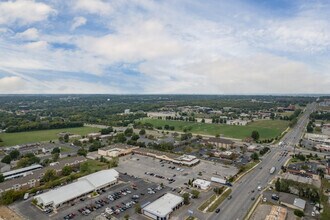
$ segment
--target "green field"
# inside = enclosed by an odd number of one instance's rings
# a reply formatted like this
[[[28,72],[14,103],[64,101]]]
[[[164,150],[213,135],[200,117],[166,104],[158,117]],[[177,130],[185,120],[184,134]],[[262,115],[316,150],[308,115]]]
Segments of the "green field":
[[[57,134],[61,132],[69,132],[75,134],[85,135],[89,133],[96,132],[97,132],[101,129],[98,128],[90,127],[81,127],[77,128],[72,128],[56,129],[48,130],[32,131],[28,132],[8,133],[2,133],[1,132],[0,137],[3,141],[4,142],[0,142],[0,146],[11,146],[21,144],[33,143],[58,139],[58,135]]]
[[[175,131],[182,131],[186,128],[191,128],[190,132],[195,134],[214,135],[220,134],[229,137],[235,138],[242,139],[246,137],[250,137],[253,130],[257,130],[260,135],[260,139],[267,139],[274,138],[282,133],[288,126],[288,121],[280,120],[265,120],[253,122],[245,126],[237,126],[221,124],[210,124],[193,122],[177,121],[172,121],[166,120],[145,118],[141,120],[144,124],[147,122],[153,124],[154,127],[162,126],[167,125],[175,127]]]

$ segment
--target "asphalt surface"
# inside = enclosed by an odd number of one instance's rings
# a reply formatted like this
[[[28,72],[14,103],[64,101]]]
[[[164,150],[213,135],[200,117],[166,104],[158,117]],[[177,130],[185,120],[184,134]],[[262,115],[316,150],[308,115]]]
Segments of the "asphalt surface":
[[[281,140],[286,143],[286,147],[271,146],[271,152],[265,155],[259,165],[249,173],[232,186],[232,200],[225,200],[219,207],[221,211],[218,213],[214,213],[207,219],[216,220],[229,220],[227,219],[236,220],[242,220],[250,209],[261,192],[257,190],[258,186],[266,187],[279,171],[281,167],[286,161],[290,157],[288,153],[286,156],[281,156],[282,151],[286,150],[295,151],[293,146],[297,144],[302,136],[307,123],[310,113],[315,110],[316,104],[314,103],[307,106],[304,112],[299,119],[295,127],[288,132]],[[273,166],[276,167],[276,171],[272,174],[270,174],[270,170]],[[251,200],[254,196],[255,200]]]

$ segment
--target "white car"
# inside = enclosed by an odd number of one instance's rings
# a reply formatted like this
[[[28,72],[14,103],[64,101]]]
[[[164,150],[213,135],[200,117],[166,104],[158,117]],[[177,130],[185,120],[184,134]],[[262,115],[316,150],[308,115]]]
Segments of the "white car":
[[[131,194],[131,191],[125,191],[129,194]]]

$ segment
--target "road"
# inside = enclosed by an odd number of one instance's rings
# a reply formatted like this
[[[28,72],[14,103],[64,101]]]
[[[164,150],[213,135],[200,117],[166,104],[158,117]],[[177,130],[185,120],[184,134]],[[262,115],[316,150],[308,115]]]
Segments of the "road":
[[[256,168],[246,175],[236,183],[234,185],[232,188],[232,200],[225,200],[219,207],[221,211],[217,214],[218,213],[214,213],[207,219],[214,220],[226,220],[230,219],[235,220],[242,220],[255,202],[252,198],[258,199],[257,198],[261,192],[257,190],[258,186],[266,187],[279,171],[281,167],[289,157],[289,153],[287,156],[280,156],[280,154],[284,149],[283,147],[271,146],[271,152],[265,155],[260,163]],[[302,114],[294,128],[293,128],[280,140],[286,143],[285,150],[294,150],[293,146],[298,145],[299,140],[303,134],[305,128],[308,121],[309,114],[316,109],[316,103],[314,103],[307,106],[303,114]],[[272,166],[276,167],[276,172],[272,176],[269,172]]]

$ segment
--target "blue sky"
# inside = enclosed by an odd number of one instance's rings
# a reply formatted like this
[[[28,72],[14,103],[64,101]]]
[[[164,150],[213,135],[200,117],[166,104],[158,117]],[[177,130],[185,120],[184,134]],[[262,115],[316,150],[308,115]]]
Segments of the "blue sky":
[[[0,1],[0,93],[90,93],[139,94],[256,94],[285,93],[330,93],[330,13],[330,1],[252,0],[153,0],[48,0],[44,1],[30,0]]]

